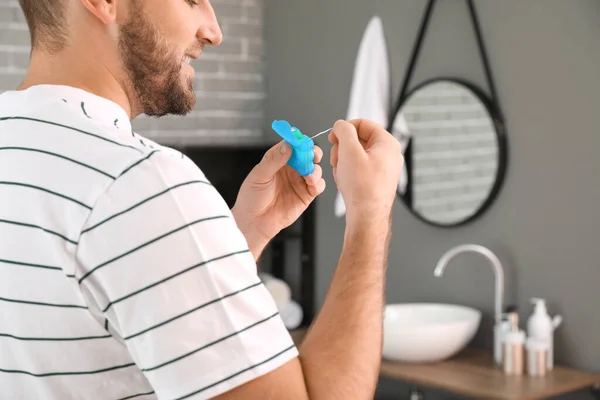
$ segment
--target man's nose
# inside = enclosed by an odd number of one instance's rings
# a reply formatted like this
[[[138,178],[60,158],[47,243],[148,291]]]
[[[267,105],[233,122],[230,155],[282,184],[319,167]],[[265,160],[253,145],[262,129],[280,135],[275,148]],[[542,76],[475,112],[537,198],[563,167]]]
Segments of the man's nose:
[[[223,35],[214,10],[209,0],[205,0],[203,7],[204,7],[203,11],[204,17],[201,26],[198,31],[198,39],[201,40],[208,41],[212,45],[217,46],[222,43],[223,39]]]

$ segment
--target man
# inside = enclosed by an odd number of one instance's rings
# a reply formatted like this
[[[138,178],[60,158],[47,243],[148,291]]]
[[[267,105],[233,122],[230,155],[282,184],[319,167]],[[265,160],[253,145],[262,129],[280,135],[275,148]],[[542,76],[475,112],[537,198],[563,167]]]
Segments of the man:
[[[313,174],[303,179],[286,165],[292,151],[282,143],[272,147],[246,180],[231,211],[194,163],[177,152],[132,133],[130,120],[138,115],[185,114],[194,108],[193,70],[188,61],[199,56],[205,45],[217,45],[223,40],[214,12],[208,0],[19,0],[32,34],[31,66],[20,88],[0,95],[0,363],[0,398],[12,399],[372,399],[381,358],[383,295],[391,210],[402,160],[398,141],[380,127],[368,121],[337,121],[329,138],[332,143],[331,160],[337,184],[348,205],[344,247],[324,305],[300,348],[296,348],[278,315],[274,302],[258,278],[255,261],[268,242],[282,229],[292,224],[325,187],[318,164]],[[324,153],[315,147],[317,164]]]

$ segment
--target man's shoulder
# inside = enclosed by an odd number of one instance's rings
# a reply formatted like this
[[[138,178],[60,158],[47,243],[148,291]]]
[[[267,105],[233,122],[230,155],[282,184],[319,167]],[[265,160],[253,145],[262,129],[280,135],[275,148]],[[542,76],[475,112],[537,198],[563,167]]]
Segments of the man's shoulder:
[[[181,179],[207,180],[204,174],[196,164],[180,151],[132,131],[130,122],[102,120],[90,118],[88,114],[65,102],[57,101],[36,101],[31,104],[25,104],[21,95],[0,95],[0,131],[9,144],[11,136],[21,145],[52,152],[102,171],[110,179],[95,190],[89,188],[93,192],[103,192],[111,182],[132,174],[142,181],[161,181],[165,179],[171,182]]]
[[[208,181],[204,173],[197,164],[182,151],[173,146],[158,142],[148,137],[137,133],[132,133],[136,139],[146,151],[145,156],[149,156],[148,159],[162,168],[166,170],[176,170],[175,174],[192,175]]]
[[[113,173],[117,172],[120,168],[124,168],[131,162],[153,150],[144,145],[139,138],[126,127],[119,127],[118,120],[112,123],[91,118],[81,111],[68,104],[63,104],[59,101],[38,101],[26,104],[21,98],[17,97],[5,99],[0,96],[0,131],[9,134],[18,135],[33,145],[42,147],[49,142],[60,143],[60,148],[70,155],[79,154],[79,157],[102,164],[108,163]]]
[[[8,128],[0,126],[0,129],[13,129],[28,131],[50,131],[58,134],[62,133],[76,137],[82,135],[106,141],[108,139],[123,143],[132,142],[127,136],[127,132],[120,130],[116,124],[112,125],[100,122],[85,115],[85,113],[59,101],[41,101],[31,102],[26,99],[14,96],[5,98],[3,93],[0,97],[0,120],[14,123]]]

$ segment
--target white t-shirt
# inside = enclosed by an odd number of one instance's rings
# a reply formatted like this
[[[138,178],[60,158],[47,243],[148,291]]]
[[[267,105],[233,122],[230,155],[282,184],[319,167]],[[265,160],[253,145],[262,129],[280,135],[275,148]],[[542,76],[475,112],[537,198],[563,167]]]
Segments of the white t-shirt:
[[[71,87],[44,85],[0,94],[0,397],[7,399],[208,399],[275,369],[299,354],[280,318],[275,303],[259,279],[255,261],[224,200],[192,161],[175,150],[159,145],[134,133],[125,111],[111,101]]]

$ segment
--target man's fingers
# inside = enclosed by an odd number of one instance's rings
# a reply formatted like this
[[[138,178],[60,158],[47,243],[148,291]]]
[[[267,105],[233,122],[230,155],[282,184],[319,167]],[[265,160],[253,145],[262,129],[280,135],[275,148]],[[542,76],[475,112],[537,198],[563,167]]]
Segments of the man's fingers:
[[[357,131],[354,125],[346,121],[342,120],[338,120],[334,125],[332,132],[332,135],[337,139],[337,143],[343,152],[355,153],[363,149],[360,144],[358,136]]]
[[[317,164],[322,161],[323,155],[323,151],[320,147],[316,146],[314,146],[314,163]]]
[[[333,131],[333,128],[328,135],[328,139],[330,143],[335,144],[339,143],[337,137]]]
[[[365,119],[355,119],[351,120],[339,120],[335,122],[340,124],[343,123],[352,125],[355,129],[357,134],[361,141],[365,143],[369,141],[371,137],[375,134],[386,134],[387,132],[385,128],[371,120]],[[334,127],[328,136],[328,140],[333,144],[339,143],[339,138],[336,131],[336,127],[334,123]],[[338,131],[342,129],[340,125],[338,126]]]
[[[319,195],[324,191],[326,187],[326,183],[324,179],[320,179],[317,183],[316,185],[307,186],[309,194],[313,197],[315,197]]]
[[[340,145],[336,144],[331,148],[330,155],[330,163],[333,168],[337,167],[339,154],[339,146]]]
[[[379,135],[389,134],[382,126],[378,124],[373,121],[366,119],[353,119],[346,122],[350,124],[355,127],[358,136],[363,143],[368,143],[372,139]]]
[[[261,161],[254,169],[254,179],[261,181],[270,181],[276,173],[283,167],[286,165],[292,154],[291,146],[284,142],[280,142],[272,147],[266,152]]]
[[[304,177],[305,183],[309,186],[317,186],[322,177],[322,167],[319,165],[315,165],[315,170],[309,175]]]
[[[345,154],[347,152],[353,153],[362,152],[372,145],[374,139],[380,138],[390,134],[379,125],[374,122],[369,120],[362,119],[360,120],[352,120],[348,121],[340,120],[336,122],[330,136],[330,140],[334,145],[333,147],[339,146]],[[332,152],[331,162],[333,166],[337,166],[337,156],[334,157]]]

